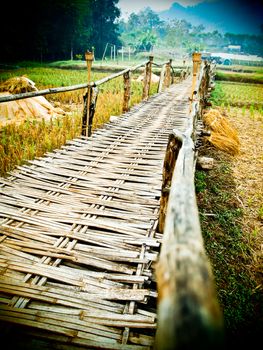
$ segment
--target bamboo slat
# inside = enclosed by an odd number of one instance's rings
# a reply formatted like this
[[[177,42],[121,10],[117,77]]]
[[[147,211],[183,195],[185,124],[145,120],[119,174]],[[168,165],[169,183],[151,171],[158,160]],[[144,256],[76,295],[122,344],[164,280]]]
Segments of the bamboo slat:
[[[68,142],[62,148],[15,169],[8,178],[0,178],[0,321],[12,326],[14,330],[23,329],[24,335],[29,337],[49,339],[57,343],[59,347],[71,350],[75,347],[110,349],[152,349],[156,326],[156,298],[154,265],[162,242],[162,235],[157,232],[162,178],[162,166],[168,138],[173,128],[184,130],[187,125],[189,105],[188,98],[192,81],[186,80],[177,85],[173,85],[164,92],[151,97],[126,113],[113,123],[109,122],[101,129],[96,129],[90,138],[82,136]]]

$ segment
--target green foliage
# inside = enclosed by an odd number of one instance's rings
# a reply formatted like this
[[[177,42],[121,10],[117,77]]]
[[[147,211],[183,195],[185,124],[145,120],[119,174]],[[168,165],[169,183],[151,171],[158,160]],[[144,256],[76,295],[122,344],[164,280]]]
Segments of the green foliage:
[[[146,9],[141,11],[137,14],[133,13],[129,16],[127,23],[123,21],[120,22],[120,27],[121,39],[123,43],[127,46],[132,46],[137,52],[142,51],[151,51],[157,42],[158,31],[164,22],[160,20],[159,16],[148,7]]]
[[[77,60],[82,60],[83,59],[83,55],[81,54],[76,54],[75,56]]]
[[[203,25],[193,25],[185,20],[174,19],[167,21],[162,21],[156,12],[155,14],[149,7],[137,13],[132,13],[126,22],[122,20],[119,23],[119,31],[121,35],[121,39],[124,45],[128,45],[133,47],[137,50],[149,50],[150,47],[156,46],[159,48],[169,48],[176,49],[183,53],[189,54],[196,50],[201,51],[216,51],[220,48],[226,47],[230,44],[235,45],[241,45],[242,49],[242,52],[260,55],[262,55],[262,46],[263,36],[248,35],[244,34],[240,35],[230,34],[232,33],[223,34],[216,30],[212,31],[207,31]],[[140,38],[148,32],[156,37],[156,40],[146,47],[141,42]]]
[[[197,193],[204,192],[206,188],[206,183],[205,181],[206,177],[206,173],[203,171],[201,171],[197,170],[195,174],[195,188]]]
[[[225,105],[223,106],[241,107],[245,108],[243,112],[244,114],[246,109],[249,110],[251,115],[253,116],[254,112],[257,111],[260,113],[262,112],[263,104],[263,84],[251,84],[230,82],[220,81],[216,85],[211,97],[211,100],[215,105],[220,106]]]
[[[234,343],[239,339],[242,341],[251,335],[258,336],[262,325],[258,321],[260,317],[258,314],[260,306],[263,302],[262,295],[258,289],[256,283],[247,267],[251,261],[253,252],[250,248],[247,235],[242,229],[241,220],[243,215],[243,211],[236,197],[236,186],[233,180],[231,160],[226,155],[218,154],[218,151],[214,150],[209,152],[211,156],[217,160],[219,166],[205,173],[205,186],[203,171],[196,173],[196,188],[200,187],[201,182],[201,191],[197,191],[197,196],[201,222],[201,226],[207,252],[212,264],[216,282],[219,300],[223,311],[227,338],[229,344]]]
[[[222,81],[229,81],[245,83],[256,84],[263,84],[263,75],[260,71],[260,73],[246,73],[230,72],[226,72],[220,71],[218,70],[216,74],[216,80]]]
[[[205,149],[205,155],[213,157],[218,164],[215,168],[206,173],[205,184],[201,191],[197,191],[198,206],[200,212],[201,226],[207,252],[213,267],[217,288],[219,300],[223,311],[227,338],[228,348],[243,347],[246,342],[250,344],[261,337],[263,314],[262,315],[263,296],[253,270],[254,253],[253,240],[257,239],[259,228],[245,228],[243,219],[244,209],[237,194],[237,190],[233,174],[233,159],[226,155],[214,149]],[[242,115],[254,115],[259,114],[262,109],[263,84],[249,84],[226,81],[219,81],[216,85],[212,95],[212,101],[214,106],[244,107],[242,108],[231,108],[231,112],[235,110]],[[263,208],[260,204],[255,213],[258,219],[262,221],[263,213]],[[196,187],[200,187],[200,176],[196,173]],[[248,207],[252,204],[253,196],[247,202]],[[254,75],[254,69],[246,67],[250,72]],[[260,68],[258,73],[262,73]]]
[[[56,0],[36,1],[30,0],[25,2],[18,2],[15,7],[11,2],[6,2],[5,7],[6,18],[2,18],[2,47],[1,60],[12,61],[16,61],[25,59],[39,61],[45,61],[59,59],[74,59],[75,53],[82,54],[94,45],[97,58],[102,55],[105,44],[109,41],[116,44],[118,43],[117,27],[116,20],[121,13],[117,7],[117,0]]]

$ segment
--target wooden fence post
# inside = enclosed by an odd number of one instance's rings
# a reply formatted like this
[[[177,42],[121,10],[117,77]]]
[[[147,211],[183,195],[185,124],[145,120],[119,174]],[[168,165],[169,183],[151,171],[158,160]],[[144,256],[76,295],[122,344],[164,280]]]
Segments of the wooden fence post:
[[[166,63],[165,70],[165,78],[164,85],[165,87],[169,87],[171,83],[171,65],[172,61],[171,58],[167,64]]]
[[[177,139],[175,138],[174,134],[170,134],[169,137],[165,156],[164,160],[162,182],[162,186],[160,202],[160,210],[158,227],[159,233],[163,233],[164,229],[164,225],[166,216],[167,208],[168,201],[172,178],[173,173],[177,157],[182,143]]]
[[[194,143],[190,136],[192,131],[190,129],[183,134],[174,130],[174,140],[169,138],[175,145],[175,139],[182,143],[176,161],[175,169],[172,177],[161,250],[156,268],[157,286],[158,291],[157,328],[155,350],[197,350],[224,349],[223,325],[222,314],[217,301],[215,287],[211,267],[207,258],[204,247],[195,195],[194,180],[194,165],[195,161]]]
[[[149,61],[146,63],[145,72],[144,82],[143,91],[142,99],[145,100],[147,100],[149,96],[150,88],[151,81],[152,69],[153,56],[149,56]]]
[[[201,53],[194,52],[192,56],[193,62],[193,76],[192,85],[191,100],[193,100],[195,93],[196,95],[195,89],[197,80],[201,65]]]
[[[92,127],[93,119],[95,112],[97,97],[98,91],[97,89],[90,86],[89,85],[87,93],[83,96],[84,102],[84,107],[82,121],[82,135],[90,137],[92,133]]]
[[[158,91],[156,92],[160,93],[162,90],[164,80],[165,74],[165,68],[166,70],[165,63],[162,67],[161,71],[160,76],[158,87]]]
[[[124,82],[124,93],[123,106],[123,110],[122,108],[123,113],[128,112],[130,108],[129,104],[130,105],[131,87],[131,72],[129,71],[123,74]]]
[[[91,86],[88,86],[86,94],[83,96],[84,104],[82,120],[82,135],[85,136],[91,136],[92,118],[93,120],[94,113],[92,113],[91,100],[92,102],[92,94],[93,90]],[[93,52],[87,51],[85,54],[85,58],[87,63],[88,83],[89,85],[90,81],[90,77],[92,62],[94,60],[94,56]]]

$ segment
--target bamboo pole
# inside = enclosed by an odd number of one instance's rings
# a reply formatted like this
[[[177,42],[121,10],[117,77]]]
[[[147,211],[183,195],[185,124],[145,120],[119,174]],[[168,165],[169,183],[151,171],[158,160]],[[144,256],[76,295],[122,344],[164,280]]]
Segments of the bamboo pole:
[[[170,189],[171,185],[172,177],[174,169],[180,148],[182,143],[175,138],[174,134],[170,134],[165,155],[163,169],[163,175],[161,195],[160,202],[160,207],[159,222],[158,227],[161,234],[164,230],[164,226],[166,215]]]
[[[163,64],[161,71],[160,76],[158,87],[158,88],[157,92],[160,93],[162,91],[164,79],[165,73],[165,68],[166,70],[165,66],[167,65]]]
[[[88,88],[89,84],[92,87],[98,86],[104,84],[104,83],[122,75],[126,72],[129,71],[134,71],[143,66],[145,66],[145,62],[142,63],[125,69],[119,72],[106,77],[94,82],[89,83],[80,84],[64,87],[52,88],[36,91],[11,95],[1,96],[0,99],[0,103],[4,102],[8,102],[16,100],[24,99],[39,96],[43,96],[45,95],[58,93],[71,91],[83,89]]]
[[[131,74],[129,70],[128,72],[127,72],[123,74],[124,82],[124,91],[123,108],[123,113],[128,112],[130,108],[130,104],[131,88]]]
[[[195,123],[196,117],[200,110],[200,104],[198,100],[191,103],[191,111],[188,121],[188,127],[184,133],[174,130],[170,137],[165,159],[162,194],[168,192],[169,196],[167,205],[164,197],[161,203],[162,207],[161,220],[165,219],[165,223],[159,221],[159,226],[163,226],[163,240],[158,263],[156,267],[158,298],[157,317],[158,321],[156,339],[156,350],[209,349],[222,349],[224,345],[223,322],[222,313],[218,303],[211,266],[206,255],[202,236],[195,194],[194,177],[196,158],[195,146],[192,137],[195,131]],[[204,71],[202,68],[194,86],[199,97],[200,86],[203,82]],[[198,68],[199,56],[195,61],[194,74],[198,74]],[[174,170],[170,169],[176,160]],[[181,149],[176,148],[177,143]],[[167,209],[165,214],[165,204]]]
[[[145,100],[147,100],[149,98],[149,94],[151,82],[152,68],[153,56],[149,56],[149,61],[146,63],[145,70],[144,84],[143,91],[142,99]]]
[[[201,53],[194,52],[192,56],[193,62],[193,76],[192,85],[191,96],[191,100],[193,100],[195,95],[197,92],[195,91],[197,80],[201,65]]]
[[[87,65],[87,71],[88,83],[90,83],[90,79],[91,71],[92,63],[94,59],[94,55],[93,51],[88,51],[85,53],[85,57]]]
[[[85,52],[85,57],[87,65],[87,72],[88,86],[86,94],[83,97],[84,101],[84,105],[82,121],[82,135],[85,136],[91,136],[91,129],[92,125],[90,125],[92,121],[90,119],[91,110],[92,88],[90,85],[90,81],[91,73],[92,62],[94,59],[94,53],[89,51]]]
[[[173,174],[168,204],[161,251],[156,271],[158,292],[158,322],[156,340],[156,350],[209,349],[218,349],[223,348],[223,324],[221,311],[218,304],[211,267],[206,255],[201,232],[195,195],[194,180],[194,145],[189,132],[182,134],[175,132],[174,137],[178,142],[182,142],[182,146],[179,152]]]
[[[171,58],[168,62],[167,64],[166,62],[165,71],[165,76],[164,85],[165,87],[169,87],[171,83],[171,65],[172,61]]]

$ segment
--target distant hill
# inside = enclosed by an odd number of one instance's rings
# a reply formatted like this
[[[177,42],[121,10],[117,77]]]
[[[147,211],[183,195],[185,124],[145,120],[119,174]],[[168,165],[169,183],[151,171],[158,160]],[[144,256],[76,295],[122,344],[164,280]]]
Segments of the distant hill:
[[[160,18],[168,20],[169,19],[184,19],[194,25],[203,24],[208,31],[217,30],[221,32],[228,32],[236,34],[254,34],[258,35],[261,34],[260,27],[263,23],[263,2],[252,0],[248,1],[232,0],[219,0],[212,2],[203,2],[193,6],[184,7],[176,2],[173,4],[169,10],[163,11],[158,13]]]

